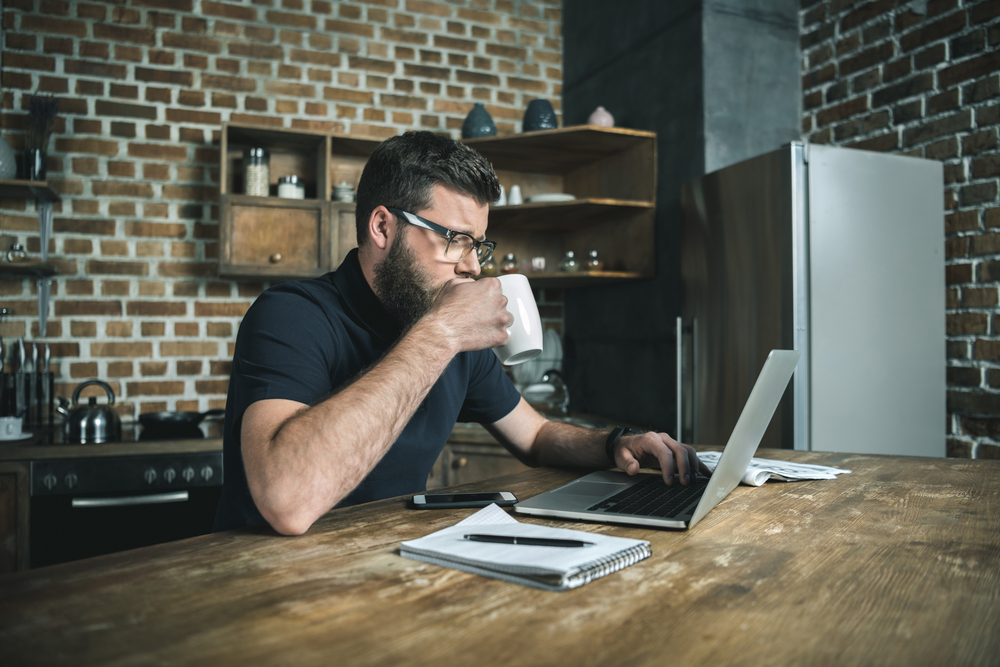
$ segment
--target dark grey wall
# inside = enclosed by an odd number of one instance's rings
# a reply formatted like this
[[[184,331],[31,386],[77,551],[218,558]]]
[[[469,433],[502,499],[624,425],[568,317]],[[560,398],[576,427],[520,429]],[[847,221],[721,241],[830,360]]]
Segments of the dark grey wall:
[[[573,400],[572,409],[631,422],[673,433],[675,420],[675,318],[681,313],[682,291],[680,276],[680,186],[686,181],[720,167],[771,150],[799,136],[799,105],[798,6],[796,0],[732,0],[724,3],[701,0],[635,0],[624,5],[603,0],[571,0],[564,3],[564,68],[563,119],[565,125],[583,124],[596,106],[602,105],[614,115],[618,126],[654,131],[658,136],[658,186],[656,227],[657,277],[649,281],[567,290],[565,296],[565,368]]]

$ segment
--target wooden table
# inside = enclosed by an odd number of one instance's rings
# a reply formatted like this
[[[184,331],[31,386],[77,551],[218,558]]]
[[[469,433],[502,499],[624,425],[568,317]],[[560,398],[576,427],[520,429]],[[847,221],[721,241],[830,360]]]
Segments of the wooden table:
[[[280,537],[265,528],[234,531],[0,577],[0,664],[201,665],[554,665],[670,664],[887,665],[996,664],[1000,657],[1000,462],[808,453],[770,450],[759,455],[854,469],[836,480],[739,487],[690,533],[580,524],[576,528],[650,540],[653,557],[574,591],[551,593],[399,558],[398,543],[451,525],[472,510],[420,511],[405,509],[404,499],[393,499],[328,513],[304,537]],[[523,498],[573,479],[579,472],[538,469],[464,487],[513,491]]]

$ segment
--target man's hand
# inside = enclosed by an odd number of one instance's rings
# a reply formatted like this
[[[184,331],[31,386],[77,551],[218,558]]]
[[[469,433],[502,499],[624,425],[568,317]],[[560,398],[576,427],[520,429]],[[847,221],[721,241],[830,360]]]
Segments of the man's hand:
[[[477,281],[469,279],[456,278],[446,283],[439,291],[429,312],[419,324],[434,325],[439,328],[441,334],[453,342],[455,353],[503,346],[509,342],[508,328],[513,324],[514,318],[506,309],[507,300],[502,291],[500,281],[495,278],[483,278]]]
[[[675,474],[682,484],[686,485],[693,481],[698,473],[708,476],[712,473],[698,458],[694,448],[678,442],[665,433],[646,432],[646,433],[621,437],[614,447],[615,463],[624,471],[630,475],[636,475],[642,467],[651,468],[659,467],[662,471],[664,482],[668,485],[673,485]]]

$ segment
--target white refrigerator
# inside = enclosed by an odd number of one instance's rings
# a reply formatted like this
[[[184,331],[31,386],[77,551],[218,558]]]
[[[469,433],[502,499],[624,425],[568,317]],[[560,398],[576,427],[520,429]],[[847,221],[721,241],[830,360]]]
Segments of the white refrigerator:
[[[682,272],[684,288],[683,316],[677,322],[677,430],[691,443],[725,445],[767,354],[772,348],[797,349],[804,355],[761,446],[806,450],[930,456],[945,456],[946,388],[943,167],[938,161],[794,142],[784,148],[710,173],[683,186]]]

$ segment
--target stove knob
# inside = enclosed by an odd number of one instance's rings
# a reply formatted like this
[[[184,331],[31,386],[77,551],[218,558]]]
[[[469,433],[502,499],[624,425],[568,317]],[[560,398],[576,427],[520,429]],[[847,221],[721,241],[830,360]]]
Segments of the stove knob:
[[[168,483],[172,483],[176,477],[176,471],[172,468],[167,468],[163,473],[164,480]]]
[[[143,476],[145,480],[148,484],[153,484],[157,477],[157,474],[154,468],[149,468],[144,472]]]
[[[68,473],[64,479],[66,486],[71,489],[76,486],[78,480],[77,476],[73,473]]]
[[[186,482],[191,482],[195,475],[194,469],[190,465],[182,470],[181,474],[183,478]]]
[[[48,489],[51,490],[57,485],[58,481],[55,475],[50,473],[44,476],[42,480],[43,485]]]
[[[213,476],[214,472],[210,466],[204,466],[201,470],[201,476],[204,481],[208,482]]]

